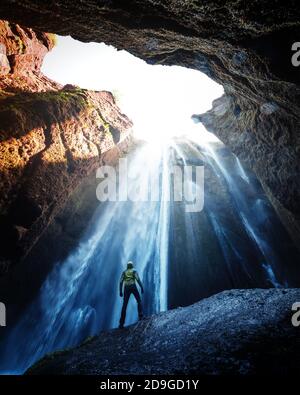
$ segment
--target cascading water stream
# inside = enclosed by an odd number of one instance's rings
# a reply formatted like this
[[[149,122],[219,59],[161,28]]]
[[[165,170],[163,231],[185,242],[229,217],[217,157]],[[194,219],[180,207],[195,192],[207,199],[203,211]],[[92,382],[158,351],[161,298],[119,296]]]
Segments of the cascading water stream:
[[[268,219],[265,205],[269,202],[260,195],[259,191],[255,189],[254,185],[251,185],[249,179],[238,158],[231,154],[230,155],[233,160],[235,171],[233,171],[226,166],[226,161],[222,161],[218,153],[218,149],[214,149],[214,144],[205,141],[201,141],[197,135],[193,142],[188,142],[189,146],[195,149],[195,142],[197,143],[196,148],[202,147],[205,151],[208,162],[213,169],[216,175],[222,176],[225,180],[236,207],[236,213],[242,222],[245,229],[257,248],[260,252],[264,260],[261,264],[267,278],[273,285],[277,287],[288,286],[288,281],[283,272],[280,273],[281,266],[280,264],[281,258],[272,239],[272,229],[264,226],[264,221]],[[241,177],[247,185],[247,189],[251,192],[252,198],[248,199],[240,183],[236,182],[235,176]],[[281,276],[281,281],[278,280],[277,276]],[[219,149],[222,144],[216,144]],[[212,222],[216,219],[212,217]]]
[[[108,201],[100,204],[88,226],[78,246],[65,261],[57,264],[41,288],[35,301],[29,306],[13,329],[1,343],[0,354],[0,371],[10,373],[21,373],[46,354],[61,349],[77,345],[87,337],[118,325],[122,301],[118,295],[119,278],[128,260],[133,261],[144,285],[143,305],[145,316],[170,308],[191,303],[217,292],[233,287],[278,286],[287,283],[286,272],[291,268],[289,281],[295,271],[293,267],[283,268],[280,263],[289,246],[287,237],[275,214],[267,205],[267,200],[260,189],[252,184],[251,178],[236,158],[230,153],[231,167],[227,165],[211,145],[205,144],[197,136],[175,140],[164,146],[153,150],[147,143],[139,147],[128,156],[128,182],[121,177],[117,189],[122,196],[126,191],[132,200]],[[186,166],[191,159],[211,172],[205,182],[215,184],[213,191],[205,194],[204,211],[187,213],[185,203],[169,201],[172,186],[170,172],[171,166],[179,160]],[[126,325],[137,321],[137,311],[135,303],[128,303]],[[273,226],[284,244],[280,250],[273,232]],[[221,205],[215,193],[218,189],[222,192],[221,196],[224,201]],[[226,193],[223,187],[224,181],[228,187]],[[195,186],[193,181],[189,181],[191,187]]]
[[[146,146],[141,148],[130,157],[128,163],[128,170],[131,181],[120,180],[118,187],[122,194],[128,188],[128,194],[134,200],[141,196],[154,179],[158,180],[159,186],[150,190],[157,193],[150,202],[146,196],[144,201],[111,201],[100,204],[80,244],[65,262],[57,264],[42,287],[36,301],[30,306],[14,329],[2,343],[0,367],[3,372],[21,373],[42,356],[55,350],[76,345],[88,336],[96,335],[100,330],[117,327],[121,309],[121,300],[118,296],[118,282],[128,260],[133,260],[144,284],[145,294],[143,299],[144,311],[146,315],[167,309],[168,226],[168,202],[163,198],[169,195],[168,174],[168,150],[153,152]],[[137,321],[136,305],[129,303],[127,311],[126,325]]]

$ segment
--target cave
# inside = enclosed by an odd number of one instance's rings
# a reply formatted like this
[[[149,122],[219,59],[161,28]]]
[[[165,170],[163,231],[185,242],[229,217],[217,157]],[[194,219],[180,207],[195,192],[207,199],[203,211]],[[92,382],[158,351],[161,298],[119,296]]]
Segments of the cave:
[[[52,1],[42,5],[33,0],[22,2],[3,0],[0,6],[0,160],[1,206],[0,297],[6,315],[0,339],[0,372],[6,374],[40,373],[65,374],[192,373],[213,374],[300,371],[300,361],[296,354],[300,344],[290,320],[292,305],[300,295],[300,214],[299,207],[300,173],[299,150],[300,56],[296,40],[299,35],[300,13],[295,1],[210,2],[150,1]],[[136,325],[137,312],[133,299],[129,302],[124,332],[117,329],[122,305],[118,292],[120,276],[127,262],[133,260],[145,289],[142,296],[145,319]],[[185,362],[161,361],[153,348],[151,358],[143,351],[147,341],[145,333],[153,340],[159,331],[162,327],[158,345],[165,353],[185,354]],[[118,353],[126,334],[132,342],[137,335],[145,340],[138,355],[123,351],[128,363],[118,359]],[[187,350],[187,339],[197,332],[206,333],[199,346],[206,350],[200,358]],[[222,341],[204,364],[204,358],[210,344],[218,342],[217,321],[223,320]],[[234,333],[240,352],[230,357],[219,349],[231,346],[230,333]],[[116,185],[100,183],[110,173],[115,177]],[[70,348],[55,359],[45,356],[53,352]],[[140,367],[131,370],[129,362],[138,357]],[[90,351],[100,360],[96,363],[86,358]],[[274,303],[279,307],[277,315],[267,309]],[[275,329],[269,339],[266,328],[271,323]],[[288,363],[286,369],[281,365],[282,350]],[[273,359],[272,365],[259,362],[260,358]],[[106,343],[111,337],[115,344],[110,351]],[[75,351],[81,343],[85,353]],[[111,352],[110,363],[105,362]]]

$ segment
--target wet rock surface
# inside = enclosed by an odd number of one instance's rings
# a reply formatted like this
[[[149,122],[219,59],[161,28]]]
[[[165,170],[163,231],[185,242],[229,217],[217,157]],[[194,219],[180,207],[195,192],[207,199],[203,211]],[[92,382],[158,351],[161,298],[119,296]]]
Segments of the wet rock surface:
[[[79,347],[47,356],[28,370],[27,374],[173,374],[179,373],[216,374],[273,374],[300,373],[300,346],[299,327],[293,327],[291,321],[293,303],[300,300],[300,289],[252,289],[226,291],[187,307],[179,308],[148,317],[136,324],[122,330],[116,329],[101,333],[96,337],[89,339]]]

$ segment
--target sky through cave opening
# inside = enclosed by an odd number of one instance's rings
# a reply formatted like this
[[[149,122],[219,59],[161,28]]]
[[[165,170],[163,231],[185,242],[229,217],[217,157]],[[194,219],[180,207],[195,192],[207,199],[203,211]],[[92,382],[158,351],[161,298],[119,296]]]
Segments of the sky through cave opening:
[[[42,69],[43,73],[52,79],[62,84],[73,84],[85,89],[110,91],[115,95],[117,102],[123,112],[131,118],[134,124],[133,130],[135,137],[157,144],[165,141],[175,136],[182,136],[193,130],[201,131],[201,139],[217,140],[214,135],[206,131],[204,127],[200,125],[195,126],[191,119],[191,114],[205,112],[211,108],[212,101],[223,94],[223,87],[199,71],[176,66],[151,65],[123,50],[119,51],[113,47],[100,43],[82,43],[70,37],[64,37],[58,36],[56,46],[46,55]]]

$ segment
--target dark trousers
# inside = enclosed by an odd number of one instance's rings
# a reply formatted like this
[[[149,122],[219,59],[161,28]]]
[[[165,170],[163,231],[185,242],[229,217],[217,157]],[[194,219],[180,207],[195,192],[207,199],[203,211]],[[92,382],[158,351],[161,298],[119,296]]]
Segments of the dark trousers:
[[[124,289],[124,296],[122,310],[121,312],[120,325],[123,326],[125,321],[127,305],[131,294],[133,294],[137,302],[138,311],[139,319],[141,319],[143,315],[142,311],[142,307],[141,298],[138,290],[135,284],[130,286],[125,286]]]

